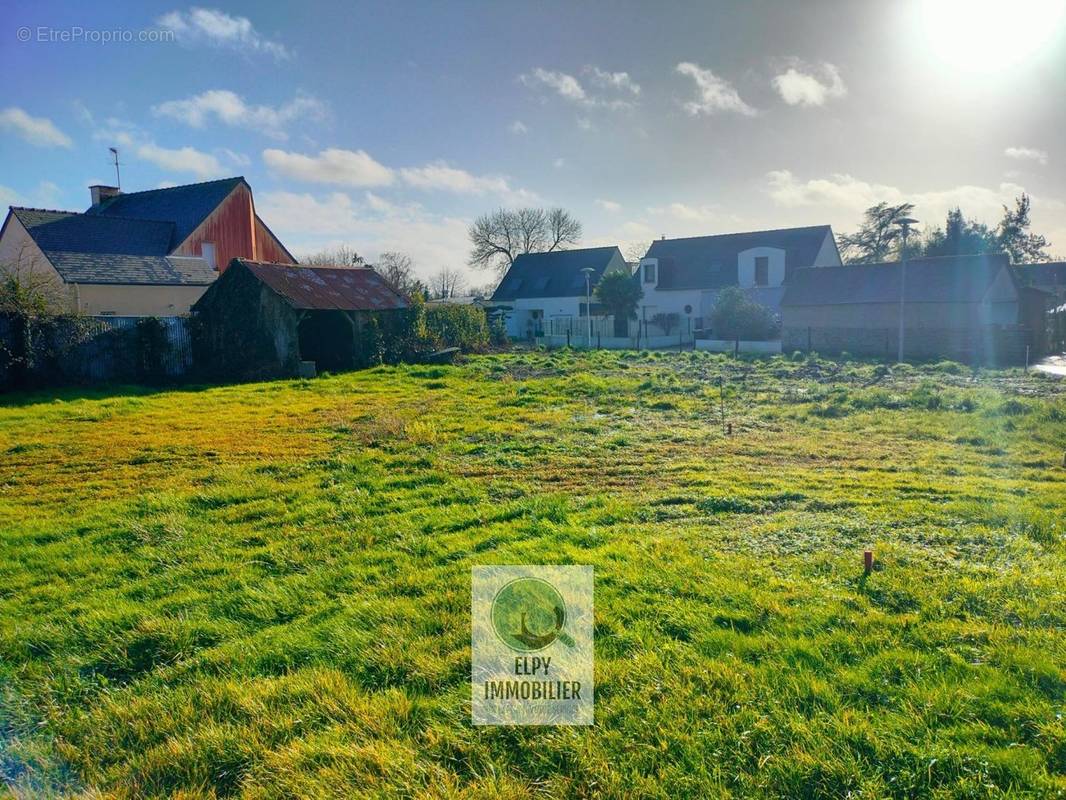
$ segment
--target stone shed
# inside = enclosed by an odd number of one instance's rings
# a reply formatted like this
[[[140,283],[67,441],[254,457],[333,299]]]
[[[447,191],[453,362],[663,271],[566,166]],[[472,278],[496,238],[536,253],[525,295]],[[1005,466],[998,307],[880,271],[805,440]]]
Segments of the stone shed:
[[[192,308],[194,355],[198,367],[211,376],[226,378],[252,378],[300,374],[301,362],[313,362],[317,371],[335,371],[365,366],[377,339],[400,326],[394,324],[409,306],[406,298],[392,289],[377,271],[368,267],[304,266],[236,259]]]

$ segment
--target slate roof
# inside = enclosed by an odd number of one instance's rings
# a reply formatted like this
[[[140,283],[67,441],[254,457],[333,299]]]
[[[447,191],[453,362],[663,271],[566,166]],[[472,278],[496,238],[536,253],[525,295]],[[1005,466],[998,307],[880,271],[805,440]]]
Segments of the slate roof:
[[[296,309],[313,310],[372,311],[402,309],[408,306],[407,300],[390,287],[379,273],[368,267],[342,267],[302,266],[234,259],[227,273],[238,265],[248,269],[253,275]]]
[[[584,296],[586,289],[585,274],[580,270],[590,266],[594,271],[590,276],[591,286],[595,286],[603,272],[616,254],[622,256],[616,245],[607,247],[591,248],[519,255],[514,261],[491,298],[494,301],[507,301],[521,298],[564,297]]]
[[[741,252],[756,247],[770,247],[786,250],[786,279],[793,269],[812,266],[827,236],[832,237],[831,227],[827,225],[682,238],[657,240],[652,243],[645,257],[659,259],[658,289],[713,289],[738,283],[738,257]]]
[[[102,217],[70,212],[12,207],[11,214],[19,220],[64,281],[70,283],[169,285],[208,285],[218,275],[202,258],[168,256],[174,228],[173,223],[108,216]]]
[[[1066,261],[1050,262],[1014,265],[1015,273],[1023,283],[1030,285],[1043,285],[1066,286]]]
[[[868,265],[852,265],[840,267],[815,267],[800,269],[793,273],[781,302],[782,307],[796,306],[891,303],[899,302],[901,271],[900,261]],[[980,302],[1001,270],[1010,266],[1008,256],[1004,254],[951,256],[907,260],[904,302],[971,303]]]
[[[133,255],[164,255],[169,252],[169,245],[174,229],[173,223],[114,217],[97,217],[71,212],[21,208],[11,209],[42,250],[73,251],[88,253],[121,253]]]
[[[171,222],[173,226],[170,250],[177,248],[224,199],[238,185],[246,182],[242,176],[218,180],[138,192],[119,194],[87,209],[86,215],[109,217],[124,217],[145,220],[157,220]]]

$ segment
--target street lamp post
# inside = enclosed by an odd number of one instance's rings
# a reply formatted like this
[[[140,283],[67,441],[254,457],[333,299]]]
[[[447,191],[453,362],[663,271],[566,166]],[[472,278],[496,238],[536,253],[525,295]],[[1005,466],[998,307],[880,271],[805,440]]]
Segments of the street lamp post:
[[[585,276],[586,288],[586,307],[587,329],[587,349],[591,349],[591,336],[592,332],[591,315],[591,275],[595,270],[589,267],[581,269]]]
[[[905,294],[907,259],[907,243],[911,225],[917,224],[918,220],[909,217],[905,217],[895,221],[895,225],[900,225],[902,237],[901,267],[899,307],[898,352],[897,362],[902,364],[904,355],[904,331],[905,327],[904,318]]]

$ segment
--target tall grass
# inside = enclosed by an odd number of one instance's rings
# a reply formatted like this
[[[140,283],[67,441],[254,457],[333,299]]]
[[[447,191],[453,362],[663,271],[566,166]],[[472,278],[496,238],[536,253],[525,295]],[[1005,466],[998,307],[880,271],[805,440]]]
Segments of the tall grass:
[[[0,409],[0,768],[11,791],[21,796],[196,797],[1051,797],[1066,794],[1066,569],[1063,565],[1066,430],[1062,385],[1017,371],[973,373],[944,364],[900,370],[813,358],[737,361],[702,353],[532,353],[479,357],[457,367],[386,367],[321,379],[159,392],[128,388],[11,396]],[[469,723],[469,567],[493,563],[585,563],[596,569],[596,724],[589,728],[472,728]],[[875,549],[878,569],[862,574],[864,548]]]

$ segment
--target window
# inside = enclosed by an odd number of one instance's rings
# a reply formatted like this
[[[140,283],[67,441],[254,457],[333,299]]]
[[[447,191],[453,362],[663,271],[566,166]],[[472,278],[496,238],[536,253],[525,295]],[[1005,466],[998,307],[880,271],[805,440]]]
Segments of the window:
[[[649,263],[644,265],[644,276],[643,283],[656,283],[656,263]]]
[[[755,257],[755,265],[754,286],[768,286],[769,282],[769,257]]]
[[[204,242],[201,245],[201,256],[207,263],[213,269],[217,267],[216,260],[216,251],[214,243]]]

